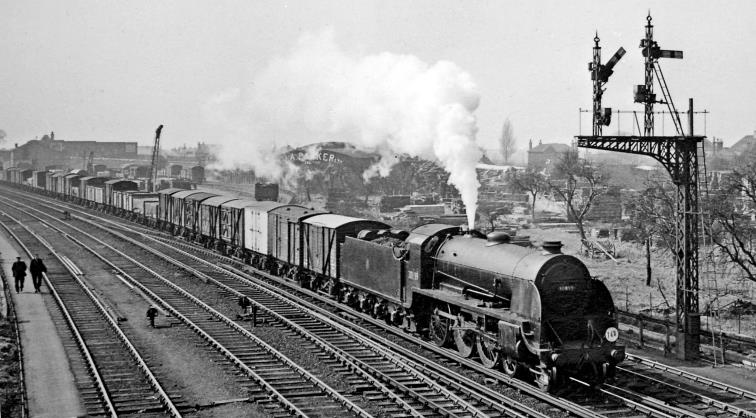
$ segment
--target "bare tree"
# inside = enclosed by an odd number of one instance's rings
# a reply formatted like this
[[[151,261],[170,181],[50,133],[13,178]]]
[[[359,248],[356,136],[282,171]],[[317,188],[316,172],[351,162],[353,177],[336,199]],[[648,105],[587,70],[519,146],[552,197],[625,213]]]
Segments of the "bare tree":
[[[531,215],[534,222],[535,220],[535,206],[537,197],[545,192],[549,189],[549,184],[546,180],[546,177],[541,173],[532,168],[528,168],[524,171],[518,171],[514,169],[511,169],[506,172],[506,180],[510,185],[513,191],[517,193],[528,193],[531,198]]]
[[[502,133],[499,141],[500,145],[501,152],[504,158],[505,162],[509,162],[510,157],[514,152],[514,147],[516,140],[512,126],[510,120],[507,118],[503,124]]]
[[[585,217],[589,212],[595,200],[607,191],[609,176],[601,167],[595,165],[590,161],[579,157],[578,151],[574,148],[563,153],[560,159],[555,165],[547,181],[551,191],[565,202],[568,218],[575,222],[582,240],[587,240],[584,225]]]
[[[756,224],[749,215],[756,213],[756,148],[743,154],[735,164],[732,173],[721,180],[719,192],[711,194],[709,199],[704,202],[704,206],[711,215],[711,222],[707,229],[713,243],[719,250],[723,254],[739,268],[746,278],[752,281],[756,281]]]
[[[638,195],[628,201],[626,208],[629,215],[629,225],[638,237],[637,242],[645,242],[648,238],[655,242],[661,242],[661,247],[669,251],[673,251],[675,247],[675,213],[676,209],[675,188],[669,179],[659,175],[647,179],[645,183],[645,189]]]
[[[644,244],[646,248],[646,268],[647,272],[646,285],[651,286],[652,277],[651,260],[651,248],[652,244],[667,251],[674,251],[675,245],[675,191],[674,186],[668,178],[660,176],[647,178],[645,185],[645,189],[639,194],[628,201],[626,208],[629,215],[629,225],[635,236],[634,241]],[[657,277],[657,287],[666,305],[670,307],[669,301],[662,285],[661,277]]]

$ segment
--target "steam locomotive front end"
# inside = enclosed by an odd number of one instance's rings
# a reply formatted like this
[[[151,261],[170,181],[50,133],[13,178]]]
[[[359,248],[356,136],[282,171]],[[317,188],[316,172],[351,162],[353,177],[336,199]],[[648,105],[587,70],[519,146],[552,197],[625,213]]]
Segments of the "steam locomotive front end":
[[[552,380],[562,374],[592,376],[600,380],[606,377],[613,377],[615,365],[625,358],[625,347],[617,344],[618,334],[616,311],[610,293],[603,283],[591,278],[585,265],[576,258],[564,255],[552,258],[541,267],[535,282],[541,298],[541,342],[540,359],[542,364],[546,366]]]

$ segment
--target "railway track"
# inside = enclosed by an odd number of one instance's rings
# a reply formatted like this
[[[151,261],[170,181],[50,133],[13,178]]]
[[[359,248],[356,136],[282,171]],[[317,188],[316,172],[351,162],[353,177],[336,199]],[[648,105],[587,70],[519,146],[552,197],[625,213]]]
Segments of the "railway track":
[[[361,337],[353,331],[334,330],[335,324],[303,314],[303,310],[294,302],[282,300],[273,292],[261,292],[249,283],[242,289],[232,289],[229,284],[239,287],[238,281],[226,279],[226,284],[216,281],[219,277],[212,277],[197,270],[197,267],[208,268],[206,264],[198,265],[198,259],[186,258],[187,254],[164,253],[171,248],[163,248],[160,253],[145,248],[160,260],[171,260],[172,265],[178,264],[176,258],[184,256],[180,266],[206,282],[215,281],[228,293],[236,297],[245,295],[258,302],[269,316],[274,316],[324,351],[323,355],[335,358],[350,369],[351,373],[360,375],[365,381],[357,384],[363,392],[365,385],[373,385],[372,389],[366,394],[372,403],[385,405],[392,403],[402,406],[403,412],[418,416],[434,415],[451,416],[545,416],[512,400],[500,396],[489,402],[480,402],[478,394],[469,390],[449,389],[409,367],[407,361],[394,353],[389,354],[375,343],[367,341],[355,344]],[[222,270],[211,270],[209,274],[219,274]],[[137,234],[130,239],[143,237]],[[146,254],[139,259],[150,256]]]
[[[5,212],[0,212],[0,224],[29,256],[44,250],[51,252],[55,256],[48,263],[48,271],[56,277],[53,283],[45,274],[44,279],[59,308],[58,322],[64,323],[70,332],[64,334],[64,346],[76,347],[78,355],[74,371],[87,415],[96,416],[109,415],[152,414],[182,416],[178,409],[182,406],[178,394],[168,395],[139,352],[121,330],[100,301],[84,284],[69,263],[59,256],[46,240],[23,225],[30,219],[20,220]]]
[[[48,228],[62,234],[107,263],[129,281],[202,338],[208,345],[221,352],[224,358],[252,380],[255,387],[248,388],[251,398],[255,399],[273,415],[320,416],[371,416],[353,403],[307,371],[224,315],[169,281],[146,265],[112,247],[95,237],[75,228],[62,229],[46,221]],[[32,213],[38,209],[28,207]],[[112,355],[115,360],[120,356]],[[53,217],[49,218],[53,221],[58,221]]]
[[[595,415],[614,416],[702,416],[706,415],[737,416],[753,416],[752,401],[749,392],[727,388],[726,385],[683,372],[664,367],[666,376],[654,377],[642,384],[636,382],[636,386],[656,385],[656,389],[646,393],[633,390],[632,385],[624,386],[605,385],[600,391],[603,402],[612,399],[608,405],[598,406],[594,400],[589,406],[595,410]],[[156,234],[155,231],[137,228],[143,232],[156,237],[170,247],[180,247],[205,259],[212,260],[217,264],[221,262],[223,268],[244,277],[251,268],[236,261],[188,243],[169,238],[163,234]],[[678,386],[671,386],[665,391],[661,391],[660,384],[653,380],[668,380],[670,373],[685,377],[694,381],[704,382],[717,390],[707,392],[702,387],[683,389]],[[305,295],[309,301],[315,300],[317,295],[307,295],[308,291],[296,289],[289,283],[273,277],[265,279],[291,288],[290,291]],[[440,353],[437,358],[437,363],[450,362],[461,364],[467,359],[454,358],[453,354]],[[359,328],[371,327],[369,317],[358,313],[350,313],[358,317]],[[507,376],[497,376],[494,372],[484,370],[480,372],[503,383],[507,383]],[[622,371],[630,376],[647,375],[648,371]],[[131,229],[122,222],[111,222],[114,227]],[[136,234],[131,239],[144,239],[142,235]],[[585,410],[574,415],[587,416]],[[585,391],[595,394],[595,389]],[[663,369],[658,365],[651,368]],[[351,322],[356,322],[352,316]],[[629,360],[636,361],[631,356]],[[340,311],[338,307],[333,311]],[[648,362],[638,361],[642,364]]]
[[[301,308],[291,302],[271,299],[266,310],[267,315],[276,317],[281,322],[290,322],[288,326],[304,335],[310,334],[309,341],[318,344],[321,350],[329,346],[340,355],[328,354],[351,370],[352,381],[356,372],[366,380],[358,385],[373,404],[384,405],[391,403],[402,406],[398,412],[419,416],[433,415],[452,416],[546,416],[515,401],[489,391],[492,398],[487,400],[475,391],[461,387],[452,387],[457,379],[453,376],[447,377],[442,385],[437,382],[438,374],[430,378],[408,366],[407,360],[396,354],[388,352],[373,342],[365,340],[359,341],[360,336],[354,331],[333,329],[334,325],[321,319],[315,320],[304,315]],[[257,301],[264,301],[266,297],[276,296],[275,292],[261,293],[248,283],[241,290],[225,288],[226,292],[235,296],[246,295]],[[216,280],[196,270],[197,259],[187,259],[184,254],[184,267],[205,281]],[[155,254],[151,254],[159,260],[179,257],[175,253],[168,256],[164,253]],[[239,286],[239,281],[226,277],[227,285]],[[149,255],[140,255],[140,260],[147,259]],[[217,274],[223,271],[217,270],[210,273]],[[368,383],[372,388],[364,389]],[[137,235],[131,239],[142,237]]]
[[[492,377],[496,379],[500,382],[505,382],[509,385],[513,385],[534,398],[538,399],[552,405],[552,410],[555,414],[558,411],[570,411],[569,413],[578,416],[600,416],[599,412],[594,412],[574,404],[566,400],[552,397],[541,392],[529,385],[518,380],[513,380],[501,374],[483,368],[478,364],[465,359],[458,359],[455,360],[467,361],[469,363],[467,367],[479,368],[481,372],[487,373],[490,379]],[[428,359],[424,359],[425,364],[435,364],[441,359],[446,358],[448,359],[450,354],[449,350],[441,350],[430,362]],[[301,296],[305,296],[312,301],[316,299],[311,296],[318,296],[316,295],[307,295],[313,293],[298,288],[292,287],[293,291]],[[185,246],[183,243],[178,244],[176,240],[163,237],[163,242],[169,249],[179,245]],[[436,350],[438,348],[434,345],[423,342],[421,343],[426,346],[426,349]],[[447,381],[455,382],[459,380],[459,377],[450,377],[442,380]],[[508,401],[506,399],[502,399],[499,394],[498,399],[494,396],[495,402],[504,403]],[[205,257],[216,257],[214,253],[201,251]],[[145,239],[143,235],[139,234],[135,234],[131,239]],[[406,347],[400,347],[396,350],[407,352]],[[613,410],[622,410],[622,408],[614,405]],[[272,276],[268,276],[267,279],[275,281],[276,278]],[[186,244],[186,248],[194,248],[196,251],[196,247]],[[321,302],[333,302],[327,299],[322,299]],[[381,322],[374,321],[373,327]],[[298,303],[302,304],[306,302],[300,299]],[[409,342],[412,344],[416,344],[417,340]],[[191,262],[196,262],[200,260],[188,260]],[[452,353],[452,362],[455,361]],[[354,329],[360,330],[361,326]],[[336,310],[339,311],[339,307],[337,306]],[[360,325],[364,328],[364,323]],[[160,257],[164,257],[163,253]],[[440,376],[436,375],[437,379]],[[445,353],[442,351],[448,351]],[[226,261],[231,261],[227,259]]]
[[[651,416],[662,417],[718,415],[727,416],[754,416],[748,393],[698,376],[689,376],[694,380],[705,381],[712,386],[719,386],[722,393],[708,393],[707,387],[699,387],[697,391],[680,389],[667,383],[664,391],[656,378],[646,378],[644,383],[627,384],[624,386],[645,388],[645,391],[629,390],[619,385],[605,385],[601,391],[587,390],[592,394],[579,401],[573,396],[570,400],[595,410],[605,416]],[[210,257],[218,257],[215,253],[197,248],[190,244],[182,242],[178,245],[185,247],[192,247]],[[176,245],[174,240],[167,238],[158,238],[168,245]],[[435,362],[440,363],[448,361],[448,357],[438,355]],[[376,324],[361,323],[361,328],[377,327]],[[657,363],[652,368],[670,369]],[[675,371],[675,375],[691,375],[681,371]],[[628,368],[620,368],[623,373],[630,373]],[[629,356],[629,359],[640,359],[635,356]],[[636,378],[643,375],[635,372]],[[594,397],[598,392],[600,400]],[[683,391],[686,397],[680,398]],[[382,328],[379,320],[378,327]]]
[[[518,391],[526,393],[529,396],[550,405],[552,413],[567,413],[578,416],[601,416],[597,413],[593,412],[564,400],[558,399],[544,393],[525,383],[518,380],[512,380],[501,374],[497,374],[481,367],[479,364],[468,361],[468,366],[471,365],[489,373],[491,377],[495,377],[500,382],[517,387]],[[445,376],[441,373],[437,372],[433,375],[435,379],[440,379],[450,385],[457,385],[458,380],[466,380],[470,387],[457,389],[462,390],[464,396],[473,397],[478,396],[475,392],[488,391],[491,399],[488,403],[492,405],[512,403],[512,401],[490,390],[483,385],[473,382],[469,379],[461,379],[459,373],[451,374],[447,371]],[[435,363],[445,356],[438,355],[430,360],[417,355],[415,361],[422,362],[424,370],[441,369]],[[176,240],[164,238],[164,244],[166,247],[161,251],[172,251],[176,245],[183,245],[176,242]],[[124,233],[129,233],[133,234],[133,239],[145,239],[142,235],[131,232],[121,231]],[[407,353],[406,347],[401,347],[397,346],[394,353],[399,352]],[[300,296],[304,296],[312,300],[307,294],[312,292],[297,290]],[[432,344],[425,342],[421,343],[431,349],[437,348]],[[384,344],[386,340],[381,337],[375,337],[380,344]],[[185,262],[189,264],[200,262],[199,260],[191,259]],[[247,280],[245,277],[232,278],[234,281]],[[299,298],[297,304],[304,304],[307,302]],[[364,332],[361,327],[354,327],[355,331]],[[222,276],[228,276],[228,272],[220,270]],[[204,255],[207,256],[214,256],[211,252]],[[274,291],[279,291],[278,288],[270,288]],[[270,276],[267,278],[275,280],[275,277]],[[196,247],[190,245],[187,247],[196,249]],[[338,318],[338,315],[334,315],[330,313],[334,318]],[[328,313],[321,307],[321,312]],[[532,410],[526,413],[533,414]],[[164,252],[159,256],[164,257]],[[337,311],[341,310],[338,306]],[[457,358],[455,361],[462,360]],[[177,257],[175,254],[171,257]],[[377,325],[381,323],[376,321]],[[418,343],[413,341],[412,344]]]
[[[756,349],[756,341],[753,337],[729,333],[720,332],[716,332],[716,338],[721,341],[715,342],[712,341],[712,332],[706,328],[702,328],[701,333],[702,342],[714,346],[720,346],[723,344],[728,350],[731,349],[741,352]],[[664,334],[663,327],[674,327],[674,325],[663,319],[641,314],[628,312],[618,308],[618,317],[620,322],[636,326],[639,321],[642,321],[648,325],[654,325],[662,328],[655,331]],[[143,226],[136,226],[137,216],[129,216],[129,224],[134,228],[141,230],[147,234],[154,235],[158,234],[171,237],[174,235],[161,232],[154,229]],[[116,219],[120,222],[125,222],[125,217],[114,215],[101,211],[101,217],[105,217],[111,220]],[[82,206],[76,204],[58,200],[59,205],[78,209]]]
[[[618,377],[624,382],[623,387],[630,388],[635,392],[647,396],[652,396],[663,401],[667,404],[676,406],[692,414],[724,416],[750,417],[756,418],[756,393],[742,389],[676,368],[672,367],[636,355],[627,355],[627,362],[618,368]]]
[[[355,330],[359,330],[363,334],[372,333],[375,340],[397,352],[406,352],[413,347],[420,347],[425,351],[424,356],[413,356],[431,369],[465,369],[474,371],[487,379],[489,384],[492,380],[502,385],[513,387],[521,392],[554,406],[553,411],[568,412],[576,416],[655,417],[664,418],[682,416],[679,409],[670,414],[674,409],[657,402],[644,402],[633,396],[623,395],[621,391],[603,391],[598,397],[596,391],[587,384],[583,383],[588,389],[582,398],[574,396],[559,398],[544,393],[525,382],[510,377],[496,370],[489,369],[472,360],[460,357],[454,349],[439,348],[435,344],[405,333],[367,315],[350,311],[347,315],[351,318],[358,317],[360,321],[353,324]],[[323,295],[316,294],[263,272],[255,271],[255,275],[265,277],[273,283],[287,287],[287,291],[300,297],[299,303],[327,312],[322,306],[327,304],[335,306],[335,312],[339,312],[342,307]],[[213,257],[220,260],[225,258],[214,253],[184,242],[179,242],[166,238],[158,238],[166,245],[192,248],[206,257]],[[230,272],[245,276],[244,270],[252,269],[233,260],[225,259],[221,267]],[[398,338],[385,338],[388,333]],[[411,343],[402,345],[402,341]]]
[[[517,409],[504,406],[513,401],[491,391],[487,392],[488,400],[480,396],[487,391],[484,387],[471,385],[469,379],[439,370],[425,359],[412,358],[393,350],[386,350],[385,341],[365,338],[362,327],[353,328],[345,326],[349,321],[311,305],[306,300],[291,294],[281,297],[279,288],[261,287],[244,275],[209,265],[203,260],[183,251],[168,243],[160,251],[174,260],[178,260],[189,269],[195,270],[204,269],[205,273],[199,272],[195,274],[216,285],[235,297],[247,296],[257,304],[266,315],[286,324],[304,336],[309,334],[317,337],[319,343],[330,345],[347,354],[357,369],[374,369],[380,373],[371,372],[397,390],[404,392],[435,393],[433,401],[444,400],[444,405],[433,405],[432,409],[445,415],[469,414],[475,416],[543,416],[533,410],[514,403]],[[317,310],[316,314],[301,315],[308,310]],[[423,402],[422,397],[415,397],[415,402]],[[460,384],[459,380],[468,380],[467,385]],[[435,411],[420,411],[422,415]],[[380,403],[385,401],[375,397]],[[449,409],[455,405],[457,410]],[[411,392],[408,383],[412,386]]]

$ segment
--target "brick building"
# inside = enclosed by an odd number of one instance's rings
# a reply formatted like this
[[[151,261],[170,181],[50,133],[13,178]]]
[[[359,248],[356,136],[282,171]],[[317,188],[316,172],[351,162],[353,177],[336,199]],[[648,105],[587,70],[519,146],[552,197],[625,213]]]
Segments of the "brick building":
[[[552,165],[558,161],[565,152],[571,149],[570,145],[558,143],[550,143],[544,144],[540,141],[536,147],[533,147],[531,139],[528,151],[528,168],[532,168],[536,170],[541,170],[548,165]]]
[[[18,166],[27,165],[34,168],[41,169],[50,166],[56,166],[72,168],[78,168],[82,166],[83,160],[93,153],[95,158],[106,158],[135,159],[137,155],[137,142],[109,142],[87,141],[68,141],[55,139],[54,131],[48,135],[44,135],[41,140],[33,140],[9,150],[7,159],[3,162],[5,166]]]

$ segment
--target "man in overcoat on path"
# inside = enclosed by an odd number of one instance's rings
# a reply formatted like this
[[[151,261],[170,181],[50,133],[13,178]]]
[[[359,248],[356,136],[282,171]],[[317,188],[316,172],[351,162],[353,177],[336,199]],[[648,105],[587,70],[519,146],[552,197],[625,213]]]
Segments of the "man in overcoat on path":
[[[35,293],[40,293],[41,290],[42,274],[46,272],[46,267],[41,259],[37,253],[31,261],[29,266],[29,270],[32,276],[34,286],[35,290]]]
[[[18,256],[17,261],[13,263],[12,267],[12,271],[15,281],[15,289],[17,293],[23,291],[23,287],[26,274],[27,267],[24,261],[22,261],[20,256]]]

